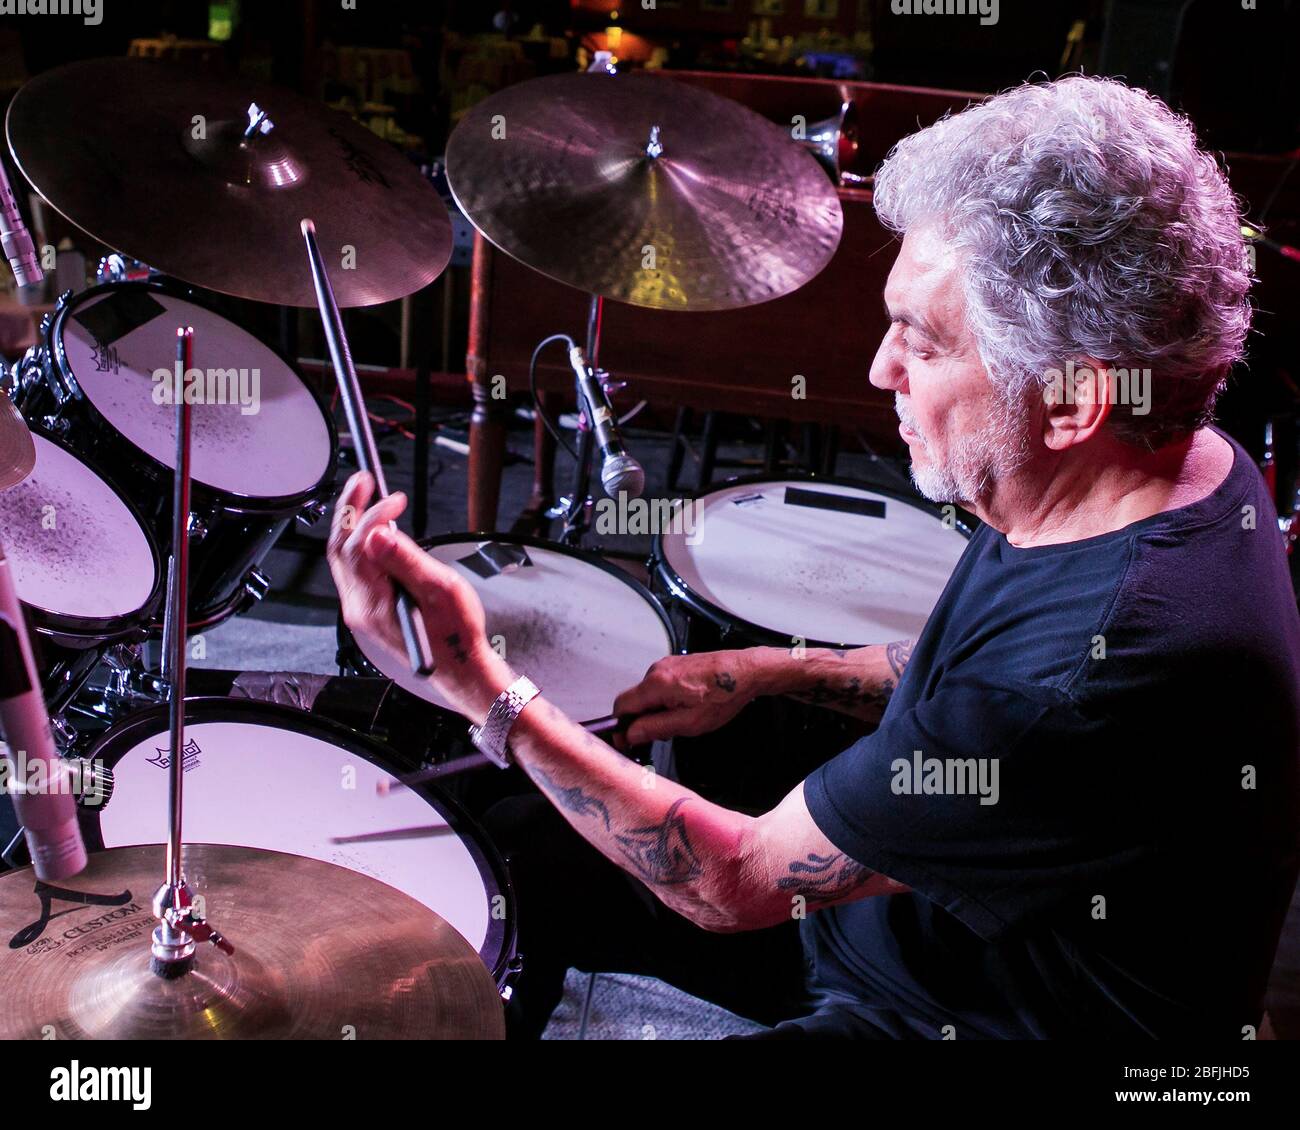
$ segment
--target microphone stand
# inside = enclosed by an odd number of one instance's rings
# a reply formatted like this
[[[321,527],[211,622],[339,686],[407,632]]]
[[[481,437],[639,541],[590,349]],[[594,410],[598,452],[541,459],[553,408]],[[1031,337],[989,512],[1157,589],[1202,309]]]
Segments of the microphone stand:
[[[575,465],[572,487],[567,507],[563,515],[563,526],[558,540],[561,545],[579,547],[590,525],[592,503],[590,483],[594,456],[594,430],[591,407],[588,403],[581,384],[575,377],[575,394],[579,418],[577,459]],[[604,298],[592,294],[589,306],[586,346],[586,362],[593,371],[598,373]]]

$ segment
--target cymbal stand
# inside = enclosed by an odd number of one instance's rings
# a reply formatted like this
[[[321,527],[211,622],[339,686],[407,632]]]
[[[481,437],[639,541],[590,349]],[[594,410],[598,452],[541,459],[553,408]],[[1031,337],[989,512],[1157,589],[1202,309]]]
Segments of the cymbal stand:
[[[172,389],[176,400],[176,467],[173,490],[172,549],[168,573],[167,606],[164,624],[164,677],[169,693],[170,721],[170,749],[166,878],[153,897],[152,907],[161,924],[153,930],[151,948],[153,971],[165,978],[177,977],[191,971],[196,942],[209,941],[228,954],[234,954],[234,947],[208,924],[196,906],[183,869],[183,779],[185,758],[184,721],[187,641],[191,431],[191,406],[185,394],[185,376],[192,369],[193,329],[187,326],[177,331],[177,353],[180,375]]]

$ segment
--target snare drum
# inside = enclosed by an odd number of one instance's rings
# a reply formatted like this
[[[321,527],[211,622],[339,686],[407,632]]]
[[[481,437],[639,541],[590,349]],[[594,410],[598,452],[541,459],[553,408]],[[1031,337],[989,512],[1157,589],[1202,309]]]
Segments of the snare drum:
[[[233,323],[183,296],[187,292],[172,284],[133,282],[101,285],[61,302],[40,346],[19,365],[19,398],[25,417],[43,422],[91,464],[104,469],[135,499],[164,554],[169,552],[176,424],[169,383],[153,379],[158,369],[174,372],[178,326],[195,328],[193,366],[205,374],[204,397],[192,410],[192,549],[190,562],[191,626],[199,630],[238,611],[266,589],[257,568],[291,520],[319,518],[332,488],[337,452],[336,429],[316,395],[278,354]]]
[[[480,830],[448,797],[427,785],[377,796],[376,784],[395,781],[393,760],[384,748],[334,723],[286,707],[221,699],[187,699],[184,762],[184,834],[186,842],[224,844],[272,850],[314,858],[372,876],[413,897],[446,919],[478,952],[502,989],[515,976],[515,905],[504,863]],[[114,771],[112,794],[102,809],[83,809],[84,833],[89,851],[165,840],[170,757],[167,708],[144,711],[108,731],[86,754]]]
[[[689,623],[689,651],[757,645],[824,647],[853,647],[917,638],[967,543],[970,529],[937,506],[877,486],[865,487],[837,480],[753,478],[735,481],[700,494],[694,501],[694,520],[674,532],[656,535],[652,548],[656,578]]]
[[[428,554],[460,572],[475,588],[484,606],[488,638],[514,669],[538,684],[546,698],[575,720],[586,723],[608,716],[618,693],[640,682],[650,664],[677,651],[675,637],[664,609],[648,591],[624,571],[593,554],[535,538],[501,535],[468,535],[461,532],[420,542]],[[339,666],[350,674],[385,674],[403,688],[446,710],[451,707],[427,681],[414,676],[406,667],[367,657],[345,626],[339,622]]]
[[[34,629],[47,704],[52,713],[58,713],[92,671],[104,649],[115,643],[137,643],[146,638],[162,590],[162,575],[156,543],[135,508],[116,487],[60,442],[34,430],[36,465],[27,479],[0,494],[0,540],[13,567],[16,592],[27,608]]]

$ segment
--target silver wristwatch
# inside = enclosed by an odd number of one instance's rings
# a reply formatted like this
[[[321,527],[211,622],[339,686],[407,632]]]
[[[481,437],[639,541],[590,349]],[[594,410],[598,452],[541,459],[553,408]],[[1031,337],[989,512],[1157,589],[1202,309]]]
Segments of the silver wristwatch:
[[[512,762],[507,743],[508,735],[515,721],[526,705],[540,693],[539,688],[526,677],[520,676],[495,700],[482,726],[471,725],[469,735],[473,744],[478,751],[500,768],[506,769]]]

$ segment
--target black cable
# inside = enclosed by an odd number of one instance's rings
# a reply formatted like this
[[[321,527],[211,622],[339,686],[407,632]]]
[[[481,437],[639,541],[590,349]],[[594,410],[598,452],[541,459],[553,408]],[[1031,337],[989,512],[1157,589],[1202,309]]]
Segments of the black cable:
[[[539,397],[536,382],[536,367],[539,356],[546,347],[558,341],[566,342],[570,351],[576,347],[572,338],[568,334],[558,333],[543,340],[534,350],[529,367],[529,387],[535,411],[556,442],[576,461],[578,457],[577,453],[569,443],[562,436],[543,410]]]

